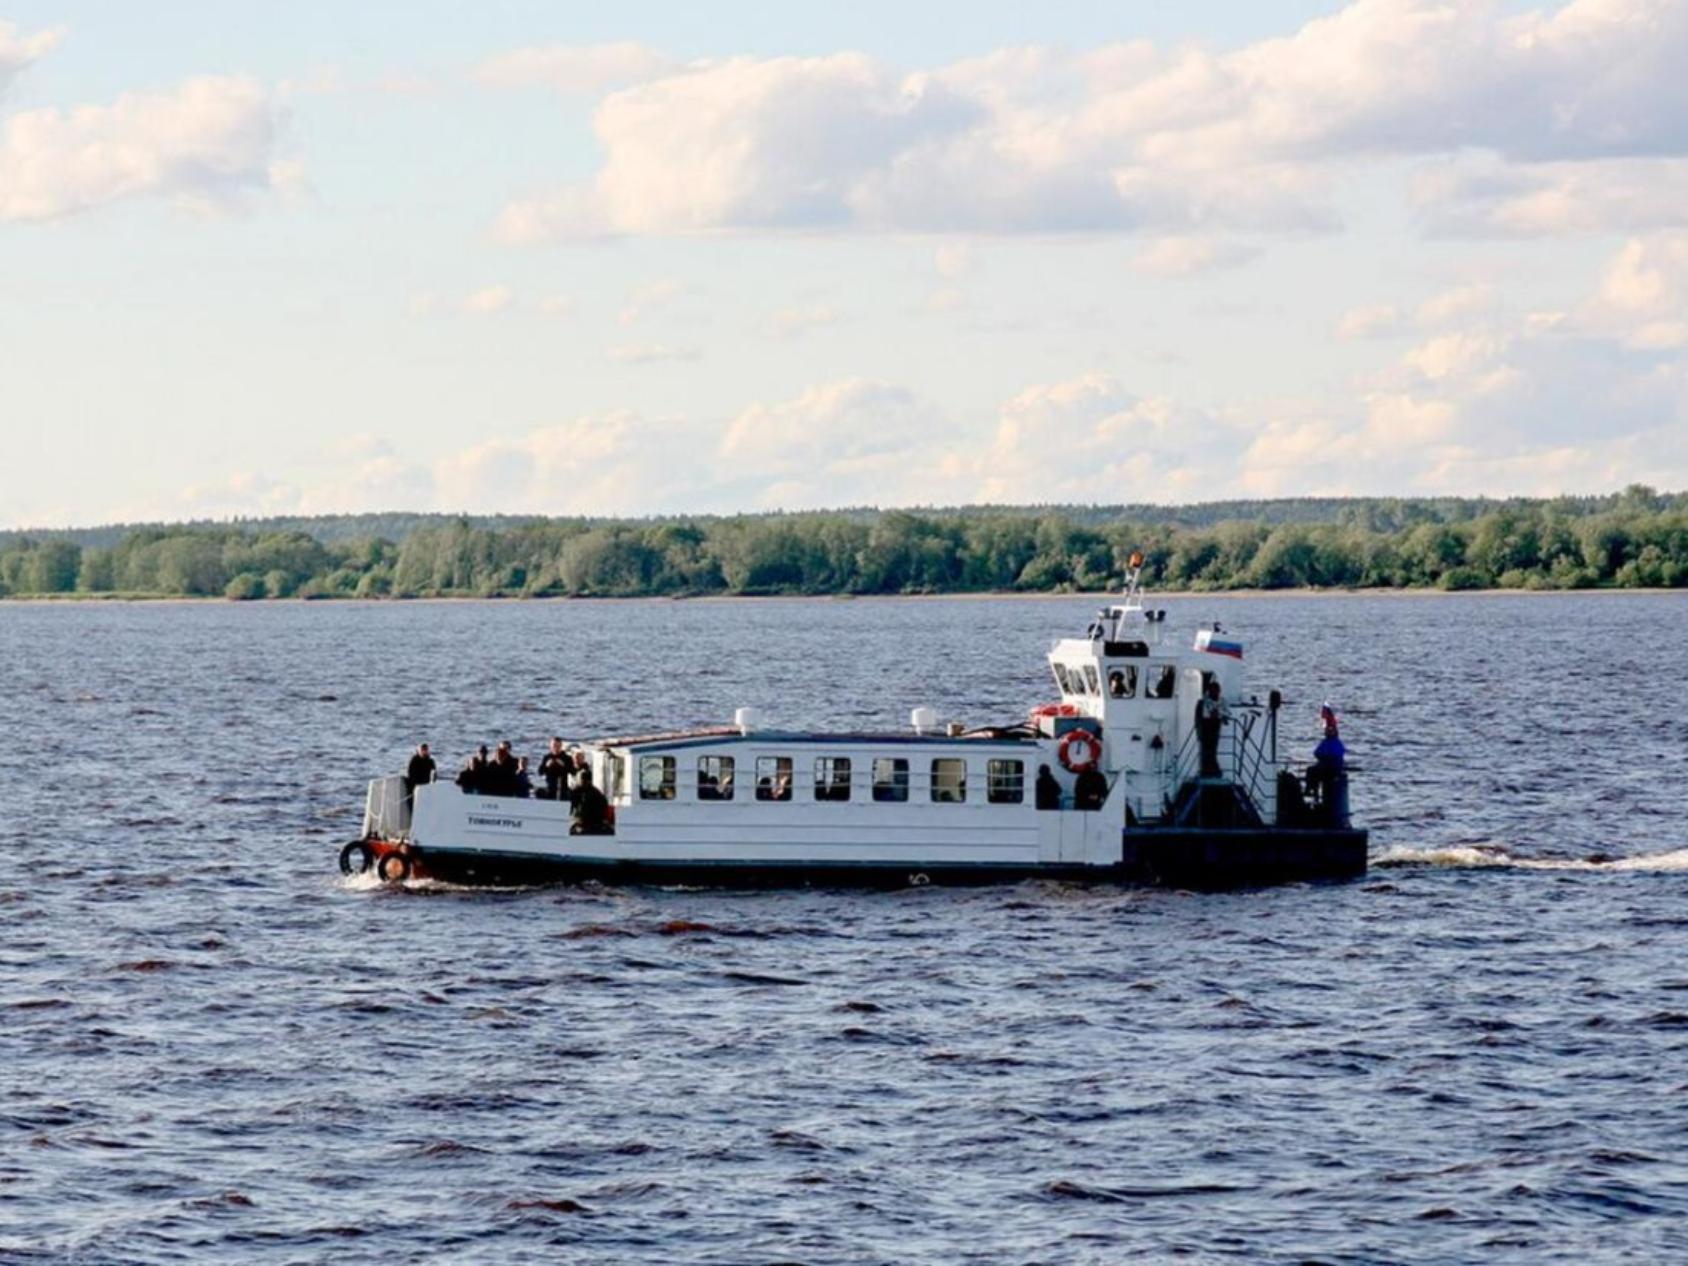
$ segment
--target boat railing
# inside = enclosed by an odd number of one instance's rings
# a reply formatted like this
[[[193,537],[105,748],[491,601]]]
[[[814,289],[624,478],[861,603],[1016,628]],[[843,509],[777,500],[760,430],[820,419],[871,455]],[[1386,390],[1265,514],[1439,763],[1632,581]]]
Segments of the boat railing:
[[[408,839],[411,827],[412,803],[406,779],[400,774],[371,780],[367,791],[362,838],[390,840]]]
[[[1221,730],[1217,755],[1224,781],[1230,782],[1246,795],[1256,813],[1268,821],[1275,815],[1278,762],[1275,755],[1275,716],[1267,709],[1257,704],[1234,704],[1229,707],[1229,720]],[[1169,784],[1165,790],[1167,814],[1171,813],[1189,784],[1199,780],[1201,772],[1199,733],[1192,727],[1178,750]]]

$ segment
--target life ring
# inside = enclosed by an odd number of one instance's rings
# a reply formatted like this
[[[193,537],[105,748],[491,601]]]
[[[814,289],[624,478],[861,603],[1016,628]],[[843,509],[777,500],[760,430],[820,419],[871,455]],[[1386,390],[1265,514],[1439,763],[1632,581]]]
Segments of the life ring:
[[[1079,705],[1064,702],[1044,704],[1031,709],[1031,715],[1034,719],[1046,717],[1073,717],[1080,714]]]
[[[378,876],[384,881],[392,883],[402,882],[410,877],[412,867],[408,857],[401,852],[389,852],[381,858],[377,867]]]
[[[1061,738],[1058,747],[1058,757],[1064,768],[1075,774],[1087,771],[1095,767],[1100,757],[1100,742],[1089,730],[1076,729],[1070,731]]]
[[[373,860],[372,852],[366,843],[360,840],[346,844],[339,854],[339,866],[344,875],[362,874],[369,870]]]

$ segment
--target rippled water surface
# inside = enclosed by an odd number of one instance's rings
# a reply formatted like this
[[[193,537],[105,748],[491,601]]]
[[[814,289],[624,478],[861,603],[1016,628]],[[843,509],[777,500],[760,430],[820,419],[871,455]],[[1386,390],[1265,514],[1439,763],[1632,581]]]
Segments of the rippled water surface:
[[[1255,684],[1284,686],[1293,740],[1308,745],[1324,697],[1343,713],[1375,869],[1361,882],[1214,896],[1036,884],[972,891],[733,893],[641,889],[387,890],[338,878],[334,854],[357,829],[362,785],[425,737],[454,765],[471,743],[507,736],[536,757],[544,737],[722,720],[745,703],[788,725],[898,725],[916,703],[974,722],[1016,714],[1048,694],[1041,657],[1050,636],[1084,627],[1093,601],[0,606],[0,1261],[1078,1263],[1128,1260],[1650,1262],[1688,1259],[1688,598],[1653,596],[1170,599],[1174,625],[1216,614],[1247,640]]]

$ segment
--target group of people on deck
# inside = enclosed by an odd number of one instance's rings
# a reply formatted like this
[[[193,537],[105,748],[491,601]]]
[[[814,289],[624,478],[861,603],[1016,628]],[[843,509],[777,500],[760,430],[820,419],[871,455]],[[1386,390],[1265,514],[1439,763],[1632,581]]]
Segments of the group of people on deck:
[[[465,795],[529,798],[569,802],[574,834],[603,834],[612,829],[607,797],[596,786],[587,756],[580,748],[567,748],[560,737],[553,737],[539,765],[539,786],[530,772],[528,757],[515,755],[509,740],[500,741],[491,753],[484,743],[465,762],[454,782]],[[427,743],[421,743],[411,758],[405,776],[407,796],[414,794],[415,787],[436,781],[437,767]]]

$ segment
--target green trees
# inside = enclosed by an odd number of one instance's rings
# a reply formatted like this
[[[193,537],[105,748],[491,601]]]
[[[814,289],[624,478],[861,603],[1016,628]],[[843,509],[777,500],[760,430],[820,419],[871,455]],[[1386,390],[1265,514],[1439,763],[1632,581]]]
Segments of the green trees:
[[[253,532],[232,526],[136,529],[105,547],[17,536],[0,547],[0,595],[115,593],[236,599],[464,596],[611,596],[741,594],[866,594],[1117,589],[1124,581],[1131,552],[1143,551],[1147,584],[1170,589],[1325,587],[1555,588],[1688,586],[1688,499],[1633,488],[1614,498],[1449,505],[1446,520],[1430,514],[1441,503],[1349,502],[1237,504],[1255,517],[1215,521],[1195,511],[1103,519],[1088,511],[1008,509],[823,513],[623,522],[517,521],[494,527],[466,519],[429,522],[397,544],[381,537],[341,537],[325,542],[294,526]]]
[[[27,539],[0,554],[0,595],[46,595],[72,592],[76,588],[82,561],[82,549],[73,543],[61,540],[38,542]]]

